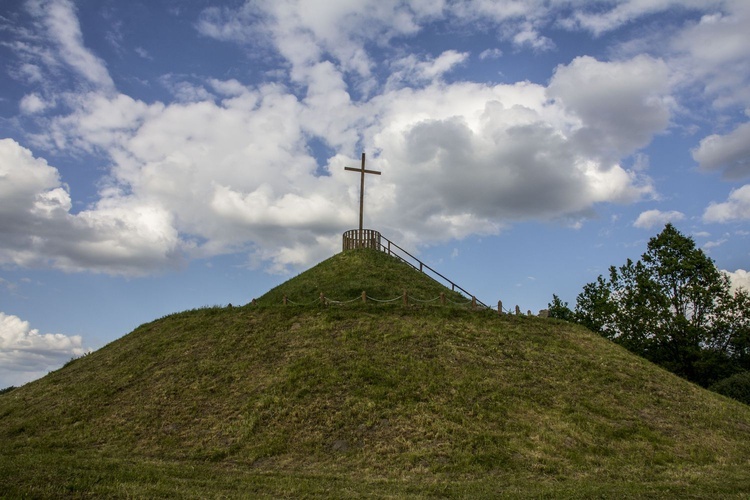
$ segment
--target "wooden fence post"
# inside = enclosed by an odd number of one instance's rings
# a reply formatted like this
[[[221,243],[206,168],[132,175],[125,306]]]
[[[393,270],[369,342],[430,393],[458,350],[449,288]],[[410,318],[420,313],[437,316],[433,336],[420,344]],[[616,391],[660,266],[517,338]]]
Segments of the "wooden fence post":
[[[362,296],[362,302],[365,303],[366,303],[367,299],[366,291],[362,291],[361,298]]]
[[[407,289],[406,291],[404,288],[402,297],[403,299],[403,304],[404,306],[408,305],[408,296]]]
[[[521,313],[520,307],[517,304],[515,307],[515,313],[516,315],[520,315]]]
[[[497,311],[498,309],[498,314],[501,315],[503,314],[503,305],[501,300],[498,300]]]
[[[441,305],[445,305],[445,296],[444,292],[441,292],[440,295],[440,301]]]
[[[320,292],[319,298],[321,306],[326,304],[325,298],[323,292]]]
[[[287,296],[285,293],[283,296],[283,301],[282,299],[283,305],[287,305]]]
[[[471,304],[472,310],[476,310],[477,305],[476,301],[476,297],[474,296],[472,296]]]

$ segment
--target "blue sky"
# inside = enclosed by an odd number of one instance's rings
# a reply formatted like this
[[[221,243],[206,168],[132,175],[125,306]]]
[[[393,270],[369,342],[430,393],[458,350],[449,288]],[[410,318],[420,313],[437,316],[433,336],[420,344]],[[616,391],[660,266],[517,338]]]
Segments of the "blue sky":
[[[5,0],[0,11],[0,387],[25,384],[90,349],[96,349],[165,314],[208,305],[242,304],[339,251],[342,231],[357,227],[358,178],[343,167],[357,167],[362,150],[381,176],[368,178],[365,223],[415,254],[485,302],[538,311],[556,294],[572,305],[584,285],[629,258],[637,259],[667,221],[692,238],[740,286],[750,283],[750,4],[744,0],[558,0],[332,1]]]

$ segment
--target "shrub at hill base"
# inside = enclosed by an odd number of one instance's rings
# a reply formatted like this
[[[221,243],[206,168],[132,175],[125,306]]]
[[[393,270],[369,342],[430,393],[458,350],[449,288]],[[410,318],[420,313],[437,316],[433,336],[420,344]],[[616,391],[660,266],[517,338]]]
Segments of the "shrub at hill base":
[[[728,276],[720,271],[691,238],[684,236],[669,223],[662,232],[648,242],[647,250],[636,263],[628,259],[624,266],[610,268],[608,280],[600,275],[596,282],[587,284],[577,298],[575,313],[571,311],[556,297],[550,307],[553,317],[571,319],[684,378],[707,387],[738,372],[750,369],[750,295],[741,289],[732,293]]]
[[[746,404],[750,405],[750,372],[744,371],[722,380],[709,387],[709,389],[720,394],[733,398]]]

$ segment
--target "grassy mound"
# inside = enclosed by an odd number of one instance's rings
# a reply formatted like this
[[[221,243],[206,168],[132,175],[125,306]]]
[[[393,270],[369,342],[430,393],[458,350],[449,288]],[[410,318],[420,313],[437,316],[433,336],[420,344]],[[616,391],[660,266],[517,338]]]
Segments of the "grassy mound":
[[[369,305],[279,307],[273,294],[310,289],[313,283],[327,283],[314,269],[300,276],[309,283],[288,282],[252,306],[202,309],[175,314],[142,326],[127,336],[34,382],[0,396],[0,490],[11,497],[110,496],[165,497],[327,496],[612,496],[746,496],[750,491],[750,408],[692,385],[584,329],[560,321],[434,306]],[[347,267],[337,260],[365,259],[352,267],[366,276],[381,256],[357,252],[343,254],[321,265],[322,270]],[[413,284],[402,277],[388,277],[380,290],[384,294]],[[342,294],[361,288],[344,274],[339,281]]]
[[[445,287],[425,274],[418,272],[407,264],[382,252],[370,249],[343,252],[273,289],[258,299],[256,303],[265,305],[281,304],[285,295],[290,301],[303,304],[313,304],[318,300],[320,293],[333,300],[344,302],[357,299],[364,290],[369,297],[385,300],[401,297],[405,290],[412,299],[427,301],[432,300],[444,293],[447,301],[465,303],[468,299]]]

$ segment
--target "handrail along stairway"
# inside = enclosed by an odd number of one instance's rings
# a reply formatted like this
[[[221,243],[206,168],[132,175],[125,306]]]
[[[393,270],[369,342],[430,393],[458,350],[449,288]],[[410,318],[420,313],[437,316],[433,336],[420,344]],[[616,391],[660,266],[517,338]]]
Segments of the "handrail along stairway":
[[[413,255],[375,230],[369,229],[353,229],[343,233],[343,251],[351,250],[361,248],[369,248],[384,252],[400,260],[415,269],[423,273],[435,281],[444,285],[446,283],[450,284],[452,291],[458,291],[475,300],[478,305],[486,308],[490,308],[466,290]]]

